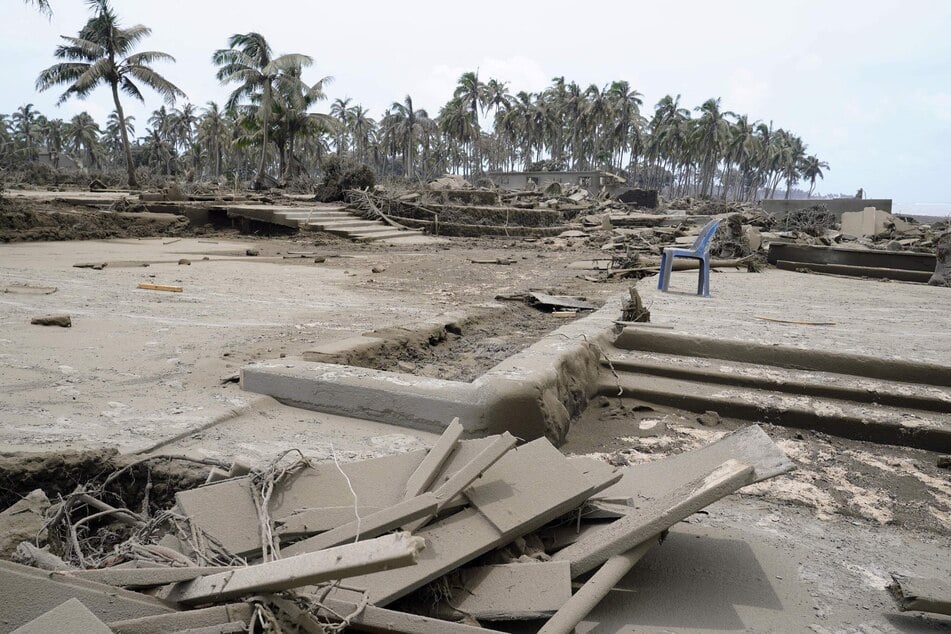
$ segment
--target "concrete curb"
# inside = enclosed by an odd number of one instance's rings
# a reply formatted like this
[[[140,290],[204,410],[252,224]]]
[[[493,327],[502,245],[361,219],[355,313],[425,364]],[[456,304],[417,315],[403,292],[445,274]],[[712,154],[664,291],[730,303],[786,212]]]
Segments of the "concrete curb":
[[[621,349],[709,358],[810,371],[830,372],[897,382],[916,383],[946,387],[951,386],[951,366],[846,353],[839,353],[765,344],[749,341],[722,339],[631,327],[626,327],[615,341],[614,346]]]
[[[241,385],[245,390],[271,396],[287,404],[324,412],[438,432],[442,431],[454,417],[459,417],[468,437],[508,432],[527,440],[545,435],[556,445],[564,441],[572,416],[579,414],[598,390],[602,350],[611,343],[617,318],[626,293],[610,297],[604,307],[590,315],[561,327],[547,335],[525,350],[505,360],[471,383],[466,383],[322,362],[310,362],[293,357],[249,365],[241,370]],[[358,345],[370,342],[353,341]]]

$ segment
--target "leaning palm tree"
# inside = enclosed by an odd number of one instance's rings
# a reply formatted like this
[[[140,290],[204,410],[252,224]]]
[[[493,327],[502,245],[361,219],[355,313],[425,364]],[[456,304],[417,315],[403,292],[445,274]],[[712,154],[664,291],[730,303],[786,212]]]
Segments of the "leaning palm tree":
[[[87,97],[100,83],[110,86],[119,121],[127,166],[129,187],[137,187],[133,162],[123,109],[119,97],[119,90],[144,103],[144,98],[136,82],[149,86],[169,103],[173,103],[177,97],[184,97],[184,93],[152,68],[151,63],[163,61],[175,61],[172,56],[160,51],[133,52],[137,44],[151,33],[151,29],[142,25],[136,25],[126,28],[120,26],[118,17],[107,0],[87,0],[94,14],[76,37],[62,36],[66,43],[56,48],[55,57],[66,61],[54,65],[41,72],[36,84],[37,90],[44,91],[56,85],[69,84],[68,88],[60,97],[57,106],[75,95],[81,99]]]
[[[820,160],[816,155],[808,155],[802,162],[802,176],[810,181],[810,188],[807,197],[810,198],[814,191],[816,184],[816,178],[824,179],[824,174],[823,170],[829,170],[829,164],[825,161]]]
[[[233,34],[228,41],[229,48],[216,50],[211,60],[219,67],[216,77],[222,84],[235,83],[241,84],[232,92],[226,104],[226,110],[234,109],[242,99],[252,99],[257,102],[257,112],[262,132],[261,155],[255,185],[259,190],[264,186],[268,147],[268,136],[273,114],[275,82],[283,72],[312,65],[312,57],[300,54],[287,54],[275,57],[269,44],[261,34],[253,32],[245,34]]]

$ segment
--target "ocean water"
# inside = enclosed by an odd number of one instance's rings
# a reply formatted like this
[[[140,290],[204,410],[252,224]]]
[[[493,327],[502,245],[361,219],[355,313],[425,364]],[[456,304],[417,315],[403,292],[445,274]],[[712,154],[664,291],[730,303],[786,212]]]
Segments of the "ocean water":
[[[931,216],[943,218],[951,216],[951,202],[909,202],[893,201],[893,211],[897,213],[920,216]]]

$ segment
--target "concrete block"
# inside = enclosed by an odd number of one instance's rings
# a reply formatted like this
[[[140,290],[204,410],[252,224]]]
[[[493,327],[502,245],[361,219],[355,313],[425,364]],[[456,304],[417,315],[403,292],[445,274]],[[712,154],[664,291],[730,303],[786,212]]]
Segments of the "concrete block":
[[[842,233],[862,237],[872,237],[884,232],[893,226],[899,233],[910,229],[912,225],[886,212],[872,207],[866,207],[861,211],[842,213]]]

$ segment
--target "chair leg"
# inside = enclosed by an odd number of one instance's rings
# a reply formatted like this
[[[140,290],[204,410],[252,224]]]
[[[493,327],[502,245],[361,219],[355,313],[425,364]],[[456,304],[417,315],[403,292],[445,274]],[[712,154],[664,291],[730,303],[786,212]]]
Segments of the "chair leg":
[[[706,259],[702,261],[702,272],[703,278],[702,282],[703,286],[703,297],[710,297],[710,261]]]
[[[657,288],[660,290],[665,290],[665,265],[668,255],[662,251],[662,252],[659,270]]]
[[[673,268],[674,256],[669,254],[664,261],[663,273],[663,291],[668,291]]]
[[[705,261],[701,259],[698,263],[698,287],[697,294],[700,295],[704,295],[704,272],[705,268],[704,265]]]

